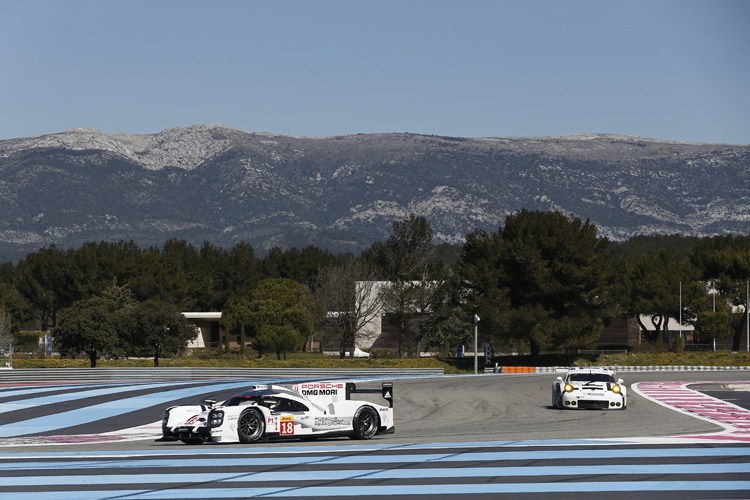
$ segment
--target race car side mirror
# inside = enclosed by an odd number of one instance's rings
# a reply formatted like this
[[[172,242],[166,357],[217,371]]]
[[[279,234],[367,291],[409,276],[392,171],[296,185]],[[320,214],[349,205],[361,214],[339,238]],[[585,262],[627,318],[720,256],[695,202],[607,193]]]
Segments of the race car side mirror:
[[[624,384],[624,380],[620,378],[620,379],[617,380],[617,383],[620,385]]]
[[[217,402],[215,400],[207,399],[203,401],[203,404],[210,407],[214,406]]]
[[[561,382],[563,381],[562,377],[557,377],[556,380],[557,381]]]

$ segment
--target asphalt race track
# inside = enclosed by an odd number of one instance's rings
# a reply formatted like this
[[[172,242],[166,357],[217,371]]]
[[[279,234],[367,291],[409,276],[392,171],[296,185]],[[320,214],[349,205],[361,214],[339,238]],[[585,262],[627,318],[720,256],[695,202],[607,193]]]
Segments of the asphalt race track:
[[[346,497],[453,498],[467,494],[503,498],[595,498],[605,493],[612,500],[631,498],[728,499],[750,498],[750,436],[739,425],[750,417],[746,392],[728,389],[750,385],[750,373],[742,372],[658,372],[621,374],[630,392],[627,411],[570,411],[551,408],[552,374],[515,374],[394,379],[396,433],[365,442],[342,439],[267,442],[256,445],[199,445],[156,441],[162,408],[175,403],[194,403],[204,398],[223,399],[253,382],[237,380],[66,384],[0,387],[0,499],[155,499],[283,497],[287,498]],[[691,382],[706,394],[732,400],[728,410],[713,410],[709,416],[697,418],[650,397],[647,388],[671,393],[677,382]],[[711,420],[720,411],[732,413],[730,424]],[[378,381],[358,382],[359,387],[378,387]]]

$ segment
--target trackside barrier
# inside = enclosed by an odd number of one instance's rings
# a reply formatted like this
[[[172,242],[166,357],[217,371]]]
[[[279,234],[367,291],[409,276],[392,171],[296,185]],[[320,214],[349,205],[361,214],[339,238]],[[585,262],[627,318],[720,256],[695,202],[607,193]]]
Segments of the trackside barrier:
[[[377,376],[412,375],[418,376],[443,375],[445,370],[441,368],[367,369],[330,369],[296,368],[213,368],[209,367],[175,368],[169,367],[149,368],[133,367],[131,368],[56,368],[0,370],[0,384],[21,383],[41,383],[56,382],[60,383],[83,382],[138,381],[191,380],[258,378],[343,378]]]
[[[618,372],[641,372],[684,371],[725,371],[729,372],[742,371],[750,371],[750,366],[685,366],[681,365],[677,366],[668,365],[648,366],[616,366],[596,366],[596,368],[602,368],[614,370]],[[494,368],[485,368],[485,373],[549,373],[564,372],[571,368],[566,366],[544,367],[503,367],[499,366]]]
[[[493,369],[486,369],[485,372],[490,371],[488,372],[501,373],[536,373],[536,367],[520,366],[498,366]]]

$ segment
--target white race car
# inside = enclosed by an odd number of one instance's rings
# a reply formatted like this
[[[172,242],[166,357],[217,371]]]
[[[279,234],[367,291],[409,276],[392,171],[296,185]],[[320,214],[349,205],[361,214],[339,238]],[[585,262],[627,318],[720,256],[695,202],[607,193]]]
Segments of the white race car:
[[[357,389],[355,383],[340,381],[295,383],[289,387],[278,385],[255,385],[223,402],[205,401],[201,405],[173,406],[164,411],[162,422],[163,440],[179,440],[187,444],[198,444],[206,442],[240,443],[252,443],[269,438],[293,438],[310,439],[333,436],[348,436],[354,439],[369,439],[379,433],[394,433],[393,396],[393,382],[384,382],[381,389]],[[382,393],[382,397],[390,404],[385,406],[366,401],[349,399],[352,393]]]
[[[552,386],[552,405],[557,408],[570,409],[626,409],[627,403],[627,390],[622,379],[615,379],[615,371],[601,368],[575,368],[567,371],[565,377],[557,377]]]

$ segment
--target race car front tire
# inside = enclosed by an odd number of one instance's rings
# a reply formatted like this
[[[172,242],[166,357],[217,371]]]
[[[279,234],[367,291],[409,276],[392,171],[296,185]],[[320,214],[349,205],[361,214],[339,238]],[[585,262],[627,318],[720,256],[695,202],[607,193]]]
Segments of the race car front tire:
[[[353,419],[353,439],[371,439],[377,432],[379,424],[379,418],[377,413],[371,406],[362,406],[356,412]]]
[[[241,413],[237,423],[237,429],[240,442],[247,444],[259,441],[262,437],[265,431],[265,423],[262,415],[257,409],[248,409]]]

